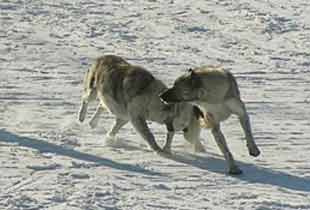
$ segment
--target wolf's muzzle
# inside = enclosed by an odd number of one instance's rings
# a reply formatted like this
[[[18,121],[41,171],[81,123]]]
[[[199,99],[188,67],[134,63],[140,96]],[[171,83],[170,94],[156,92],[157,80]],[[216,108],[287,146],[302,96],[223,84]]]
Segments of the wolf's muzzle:
[[[177,97],[175,93],[175,91],[172,87],[171,89],[169,89],[165,91],[161,94],[159,95],[161,99],[162,100],[167,103],[173,103],[180,102],[180,101]]]

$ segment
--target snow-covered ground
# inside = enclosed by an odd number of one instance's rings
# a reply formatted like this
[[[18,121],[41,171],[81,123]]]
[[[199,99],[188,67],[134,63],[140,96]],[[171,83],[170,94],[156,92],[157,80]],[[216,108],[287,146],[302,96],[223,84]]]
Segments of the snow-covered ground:
[[[0,209],[16,210],[21,209],[89,210],[98,209],[172,209],[195,210],[199,209],[280,210],[310,209],[310,65],[310,2],[306,0],[209,0],[166,0],[107,1],[93,0],[0,0]],[[173,144],[174,156],[170,159],[164,158],[141,146],[141,140],[130,124],[120,131],[120,145],[112,147],[104,145],[104,134],[113,121],[113,116],[106,114],[102,117],[99,127],[92,131],[86,124],[78,124],[77,117],[81,92],[81,83],[84,73],[95,57],[109,53],[121,55],[131,62],[145,67],[169,85],[188,68],[206,64],[221,65],[235,74],[244,100],[250,113],[254,135],[262,153],[258,158],[249,157],[237,117],[232,117],[222,125],[230,148],[244,173],[240,176],[226,175],[226,164],[208,130],[203,130],[202,137],[207,153],[195,154],[183,147],[185,141],[181,135],[177,135]],[[165,127],[151,123],[157,141],[162,145],[165,138]],[[94,111],[95,104],[89,113]]]

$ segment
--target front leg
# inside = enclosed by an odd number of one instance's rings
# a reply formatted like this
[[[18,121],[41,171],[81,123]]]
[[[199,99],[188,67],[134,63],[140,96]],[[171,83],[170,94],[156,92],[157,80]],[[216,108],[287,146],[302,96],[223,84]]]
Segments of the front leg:
[[[217,144],[224,156],[226,161],[227,161],[229,169],[229,174],[235,174],[233,175],[241,174],[242,172],[236,164],[231,153],[228,148],[225,138],[220,129],[219,123],[217,126],[213,127],[212,132],[213,135]]]
[[[168,131],[166,137],[166,142],[163,148],[163,151],[166,153],[171,154],[171,146],[172,142],[175,132],[173,131]]]
[[[105,144],[108,145],[113,145],[118,142],[116,141],[117,139],[115,138],[120,129],[128,122],[128,120],[120,119],[121,118],[116,118],[114,123],[112,127],[108,133],[106,135],[105,140]]]
[[[163,151],[158,145],[155,140],[155,139],[148,126],[147,125],[146,121],[143,117],[139,116],[132,116],[131,118],[131,122],[134,127],[141,136],[149,145],[153,150],[159,153],[163,152]]]
[[[98,123],[100,118],[99,118],[101,114],[104,110],[104,109],[100,103],[99,103],[97,107],[95,112],[91,118],[89,122],[89,126],[92,128],[95,128],[96,127]]]
[[[188,127],[183,129],[183,135],[186,141],[187,141],[193,146],[194,152],[206,152],[205,149],[200,140],[200,135],[201,131],[200,124],[199,120],[195,117],[193,116],[188,126]]]
[[[241,124],[246,136],[248,150],[250,155],[256,157],[260,155],[260,151],[257,146],[253,138],[253,135],[252,135],[250,123],[248,115],[247,114],[244,116],[239,118]]]
[[[167,133],[166,138],[166,142],[163,148],[163,151],[169,154],[171,154],[171,146],[173,138],[175,133],[174,130],[173,123],[169,122],[167,123],[166,124]]]

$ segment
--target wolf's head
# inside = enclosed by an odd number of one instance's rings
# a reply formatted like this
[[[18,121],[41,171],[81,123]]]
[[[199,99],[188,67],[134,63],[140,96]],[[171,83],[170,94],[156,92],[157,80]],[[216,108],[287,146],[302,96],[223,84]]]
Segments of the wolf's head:
[[[201,86],[201,80],[198,74],[193,69],[189,69],[188,72],[178,77],[174,83],[173,87],[168,89],[160,95],[160,98],[164,101],[168,103],[185,102],[185,101],[190,102],[194,101],[198,99],[199,91],[199,90]]]

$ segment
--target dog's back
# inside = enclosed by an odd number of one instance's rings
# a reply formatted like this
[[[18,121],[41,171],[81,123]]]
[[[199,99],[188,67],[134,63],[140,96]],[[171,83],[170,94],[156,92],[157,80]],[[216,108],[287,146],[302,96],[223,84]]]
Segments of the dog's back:
[[[158,96],[160,91],[163,91],[166,87],[162,82],[158,80],[149,72],[140,66],[132,65],[119,56],[108,55],[97,58],[90,70],[89,87],[93,89],[96,89],[97,95],[101,101],[113,114],[126,116],[128,113],[128,105],[134,100],[139,100],[132,103],[137,103],[141,109],[146,109],[146,105],[154,103],[154,96],[156,95],[158,103],[162,103]]]
[[[102,56],[96,59],[94,63],[88,71],[89,72],[85,75],[89,78],[86,81],[89,83],[85,84],[87,88],[94,89],[98,87],[104,80],[106,74],[111,71],[117,70],[121,70],[122,67],[126,67],[130,65],[127,61],[122,58],[118,56],[112,55],[105,55],[107,56]]]
[[[214,98],[220,97],[220,96],[225,100],[234,97],[239,98],[240,94],[237,82],[235,78],[231,72],[227,70],[222,69],[221,67],[215,66],[203,66],[195,69],[195,72],[199,75],[201,75],[201,78],[206,81],[202,82],[206,85],[206,89],[209,89],[210,93],[215,93]],[[207,97],[210,99],[208,100],[212,100],[212,95],[211,95]]]

